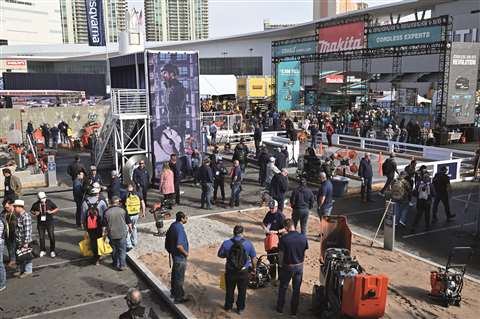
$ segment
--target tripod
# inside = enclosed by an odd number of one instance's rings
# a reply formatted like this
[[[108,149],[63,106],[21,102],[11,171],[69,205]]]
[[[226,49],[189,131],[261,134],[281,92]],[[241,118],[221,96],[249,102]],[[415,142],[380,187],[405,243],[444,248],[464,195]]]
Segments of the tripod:
[[[371,245],[370,245],[372,248],[377,237],[381,227],[384,221],[386,215],[392,202],[393,201],[389,200],[388,199],[386,207],[380,222],[378,226],[375,234],[371,242]],[[395,225],[394,226],[395,228]]]

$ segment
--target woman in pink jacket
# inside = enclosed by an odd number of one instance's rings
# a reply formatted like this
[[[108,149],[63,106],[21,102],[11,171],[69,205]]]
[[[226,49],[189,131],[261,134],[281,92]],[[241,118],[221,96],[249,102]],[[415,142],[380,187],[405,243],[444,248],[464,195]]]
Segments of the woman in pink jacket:
[[[163,165],[163,169],[160,178],[160,191],[164,198],[168,199],[172,199],[175,192],[174,185],[174,175],[167,162]]]

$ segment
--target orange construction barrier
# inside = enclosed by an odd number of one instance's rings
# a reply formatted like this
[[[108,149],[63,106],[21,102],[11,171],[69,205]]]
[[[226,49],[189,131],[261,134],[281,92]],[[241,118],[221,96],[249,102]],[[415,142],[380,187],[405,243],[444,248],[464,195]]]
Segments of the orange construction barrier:
[[[346,276],[343,287],[342,304],[342,314],[346,315],[353,318],[380,318],[384,316],[385,312],[387,294],[388,278],[382,275],[370,275],[360,274],[362,275],[350,276]]]
[[[382,156],[382,152],[379,153],[378,162],[379,166],[378,171],[380,176],[383,176],[383,172],[382,165],[383,161]]]

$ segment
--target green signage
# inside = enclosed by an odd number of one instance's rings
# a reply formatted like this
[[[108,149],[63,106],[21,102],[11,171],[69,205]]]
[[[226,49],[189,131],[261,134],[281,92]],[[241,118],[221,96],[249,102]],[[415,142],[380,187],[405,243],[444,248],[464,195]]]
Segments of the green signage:
[[[390,31],[374,33],[368,33],[368,48],[378,48],[411,45],[431,43],[442,41],[441,32],[441,26],[428,26],[426,27],[421,27],[402,30]]]
[[[278,45],[280,46],[274,46],[272,52],[273,57],[284,57],[293,56],[306,55],[315,54],[317,49],[317,44],[314,40],[309,42],[304,42],[288,44]]]

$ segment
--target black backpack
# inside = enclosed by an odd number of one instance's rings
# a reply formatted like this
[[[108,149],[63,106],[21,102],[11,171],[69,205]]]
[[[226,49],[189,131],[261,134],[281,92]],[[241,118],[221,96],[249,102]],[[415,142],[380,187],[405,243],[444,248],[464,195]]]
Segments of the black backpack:
[[[176,250],[177,236],[173,226],[173,224],[171,224],[171,225],[167,231],[166,233],[165,240],[165,248],[168,253],[172,255],[173,254],[177,251]]]
[[[247,262],[247,256],[246,251],[243,245],[244,239],[236,240],[232,239],[230,240],[234,243],[233,244],[227,257],[227,268],[232,270],[239,271],[243,270],[246,262]]]

